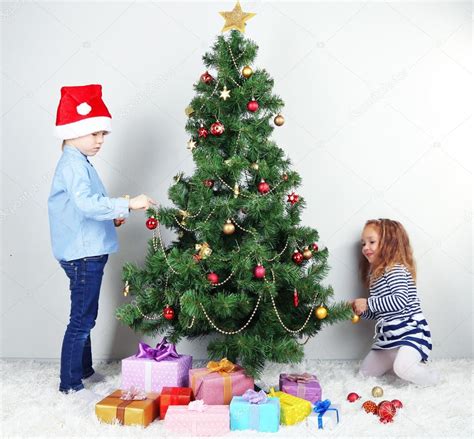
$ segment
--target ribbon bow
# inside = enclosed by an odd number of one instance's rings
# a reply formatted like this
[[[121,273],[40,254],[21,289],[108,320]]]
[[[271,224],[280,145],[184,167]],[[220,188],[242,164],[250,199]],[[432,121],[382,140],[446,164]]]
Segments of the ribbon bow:
[[[195,250],[199,252],[199,256],[203,259],[205,259],[211,255],[212,254],[212,250],[208,243],[206,242],[201,243],[203,244],[195,244]]]
[[[245,400],[252,404],[263,404],[267,403],[267,397],[266,393],[262,390],[258,392],[252,389],[248,389],[242,396]]]
[[[202,412],[205,410],[206,406],[203,400],[194,400],[196,401],[191,401],[188,406],[188,410],[191,411],[195,411]]]
[[[315,377],[312,375],[308,373],[304,373],[302,374],[287,374],[285,378],[289,380],[298,383],[308,383],[314,381],[315,381]]]
[[[156,348],[153,348],[144,342],[140,342],[138,351],[135,357],[138,358],[144,358],[153,360],[157,361],[161,361],[169,357],[175,358],[179,358],[179,355],[176,351],[175,345],[167,342],[166,338],[163,338],[161,342],[157,344]]]
[[[210,361],[207,365],[207,369],[211,372],[217,372],[221,374],[222,375],[233,372],[236,368],[236,365],[226,358],[222,358],[219,362],[214,361]]]
[[[329,399],[325,399],[327,400],[317,402],[313,410],[316,413],[323,415],[329,408],[331,404],[331,402]]]
[[[141,390],[136,388],[133,385],[129,390],[123,391],[122,392],[120,399],[128,401],[135,400],[143,400],[147,399],[147,394]]]

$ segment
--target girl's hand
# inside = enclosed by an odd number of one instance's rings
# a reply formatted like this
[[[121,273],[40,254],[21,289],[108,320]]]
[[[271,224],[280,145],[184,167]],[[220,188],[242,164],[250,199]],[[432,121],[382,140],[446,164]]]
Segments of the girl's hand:
[[[367,299],[365,298],[359,298],[353,301],[353,308],[354,312],[358,315],[360,315],[368,309]]]
[[[126,218],[123,218],[113,219],[115,227],[119,227],[123,224],[124,224],[126,220],[124,219]]]

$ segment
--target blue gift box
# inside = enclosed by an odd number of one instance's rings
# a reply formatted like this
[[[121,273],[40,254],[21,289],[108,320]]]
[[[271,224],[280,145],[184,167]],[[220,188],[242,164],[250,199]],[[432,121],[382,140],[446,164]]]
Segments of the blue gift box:
[[[230,422],[231,430],[256,430],[260,432],[278,432],[280,423],[280,402],[279,398],[273,397],[268,397],[265,403],[256,404],[250,402],[244,398],[239,396],[234,396],[230,405]]]

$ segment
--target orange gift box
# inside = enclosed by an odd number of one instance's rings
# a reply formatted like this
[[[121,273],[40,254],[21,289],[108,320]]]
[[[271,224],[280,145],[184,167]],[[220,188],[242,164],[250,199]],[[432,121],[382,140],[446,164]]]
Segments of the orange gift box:
[[[173,387],[163,387],[162,392],[160,396],[160,419],[163,420],[170,405],[188,405],[193,398],[192,390],[191,388]]]
[[[146,399],[133,399],[127,400],[121,399],[124,392],[119,389],[96,404],[95,409],[96,414],[100,421],[107,423],[113,423],[116,419],[120,425],[140,425],[144,427],[148,425],[159,416],[159,393],[146,393]]]

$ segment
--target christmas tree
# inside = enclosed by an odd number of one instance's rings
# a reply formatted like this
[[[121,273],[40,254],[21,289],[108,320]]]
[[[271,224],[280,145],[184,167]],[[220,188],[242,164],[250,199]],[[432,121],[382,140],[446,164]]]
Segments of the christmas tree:
[[[244,37],[245,22],[255,14],[243,12],[238,2],[233,11],[220,13],[227,19],[223,30],[231,32],[218,37],[211,52],[205,54],[203,60],[207,70],[194,86],[196,94],[185,111],[189,118],[186,129],[190,136],[188,147],[195,163],[195,172],[190,178],[178,173],[169,191],[169,197],[176,207],[148,211],[147,226],[153,233],[144,267],[126,263],[123,270],[124,294],[134,297],[132,301],[118,308],[117,317],[136,331],[151,335],[164,332],[175,343],[183,337],[196,338],[211,334],[219,335],[208,345],[209,357],[215,360],[225,357],[242,365],[251,376],[258,377],[266,362],[295,363],[303,360],[303,343],[318,332],[323,325],[350,318],[353,312],[345,302],[332,303],[333,289],[320,283],[328,273],[328,250],[318,248],[318,232],[312,228],[300,225],[300,217],[306,201],[295,192],[302,179],[290,166],[290,161],[270,137],[274,127],[283,125],[282,100],[272,93],[273,80],[265,70],[253,68],[258,48],[254,42]],[[166,247],[160,232],[160,225],[177,231],[177,239]]]

